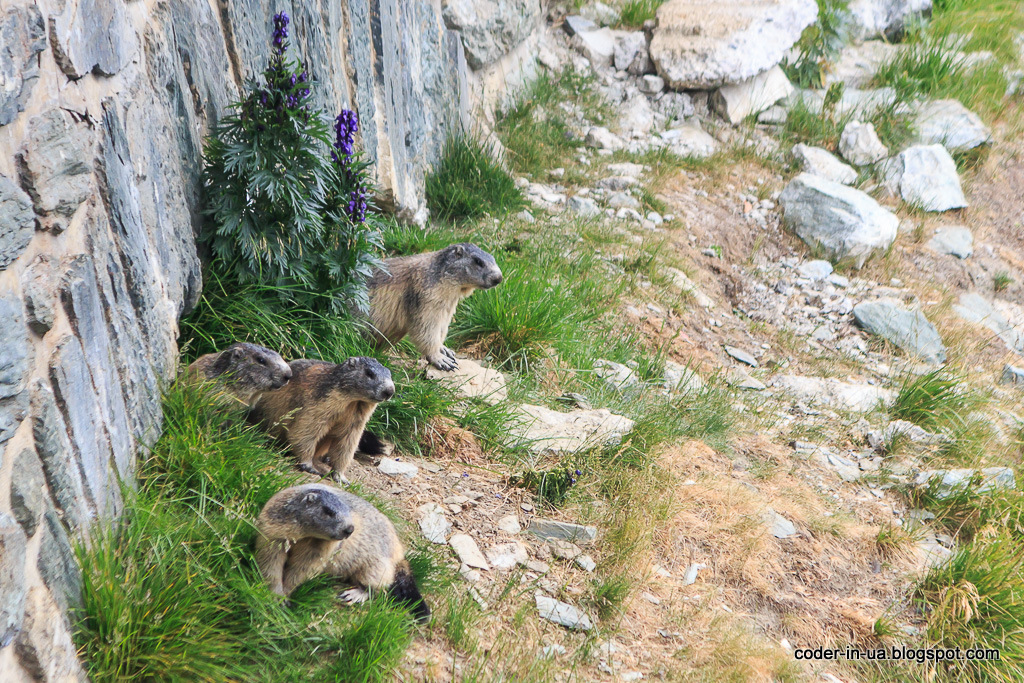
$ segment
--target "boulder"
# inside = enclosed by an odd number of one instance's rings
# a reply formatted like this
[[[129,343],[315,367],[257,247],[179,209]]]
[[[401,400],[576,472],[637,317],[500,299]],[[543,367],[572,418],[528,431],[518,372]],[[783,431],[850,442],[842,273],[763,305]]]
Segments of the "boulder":
[[[967,227],[961,226],[947,226],[937,230],[927,245],[938,253],[953,255],[961,259],[968,259],[973,253],[973,235]]]
[[[621,150],[625,144],[622,139],[604,127],[592,126],[586,132],[584,141],[587,146],[592,148],[615,151]]]
[[[478,70],[498,60],[510,52],[527,38],[537,25],[541,12],[540,3],[536,0],[444,0],[442,10],[445,25],[450,29],[457,31],[464,47],[466,60],[471,68]]]
[[[812,247],[822,249],[832,261],[851,260],[859,269],[871,255],[883,252],[894,242],[900,220],[864,192],[803,172],[788,184],[780,197],[786,225]]]
[[[635,422],[625,417],[614,414],[606,409],[586,410],[576,410],[566,413],[555,411],[542,406],[523,404],[519,408],[508,431],[513,445],[526,447],[535,453],[568,453],[620,443],[622,438],[632,430]]]
[[[909,203],[927,211],[940,212],[966,207],[968,203],[962,189],[954,160],[941,144],[913,146],[886,162],[882,168],[885,185],[894,195],[900,196]]]
[[[505,377],[500,371],[485,367],[478,362],[467,358],[458,358],[458,367],[450,371],[442,371],[424,362],[426,378],[450,387],[457,395],[467,398],[478,398],[493,405],[507,398],[507,390]]]
[[[667,0],[657,11],[657,26],[654,30],[649,52],[658,72],[673,89],[709,89],[746,80],[777,65],[801,36],[802,31],[816,20],[818,9],[815,0],[728,0],[710,3],[705,0]]]
[[[920,310],[910,310],[903,307],[897,302],[883,299],[876,301],[858,303],[853,310],[854,318],[859,325],[870,333],[880,336],[910,354],[928,363],[937,364],[945,363],[946,357],[946,349],[936,328],[924,315]]]
[[[580,32],[572,37],[571,44],[597,68],[607,68],[612,66],[617,39],[621,33],[607,28],[602,28],[593,30]]]
[[[757,114],[767,109],[779,101],[790,96],[795,90],[780,67],[775,66],[765,71],[738,83],[723,86],[717,90],[712,98],[712,105],[726,120],[733,124],[740,123],[749,116]]]
[[[912,126],[918,140],[924,144],[942,144],[949,152],[965,151],[992,142],[991,132],[978,116],[962,105],[958,100],[947,99],[927,102],[918,107]]]
[[[668,143],[669,150],[678,156],[686,158],[705,158],[713,155],[718,147],[715,139],[703,130],[698,120],[694,117],[678,123],[673,127],[661,133],[660,137]]]
[[[26,249],[34,234],[36,218],[32,208],[32,199],[11,180],[0,174],[0,271],[5,270]]]
[[[843,130],[839,143],[840,154],[848,161],[856,166],[867,166],[888,157],[888,149],[883,145],[871,123],[862,123],[858,121],[850,121]]]
[[[35,3],[21,7],[17,6],[8,9],[0,18],[0,84],[0,126],[8,124],[22,111],[39,76],[37,55],[45,49],[47,44],[45,24],[41,13]]]
[[[801,165],[803,171],[843,185],[851,185],[856,182],[858,175],[854,169],[841,161],[828,151],[822,148],[809,146],[801,143],[793,147],[792,152],[794,157]]]
[[[856,38],[861,40],[878,37],[895,38],[905,29],[908,20],[925,15],[931,11],[933,0],[851,0],[847,6],[851,33]]]

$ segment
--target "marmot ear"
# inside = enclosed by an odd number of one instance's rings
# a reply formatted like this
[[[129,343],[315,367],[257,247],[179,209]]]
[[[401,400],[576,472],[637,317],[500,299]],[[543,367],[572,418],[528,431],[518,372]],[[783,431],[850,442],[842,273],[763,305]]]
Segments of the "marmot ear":
[[[346,359],[342,365],[345,369],[350,369],[354,368],[357,363],[357,359],[355,357],[351,357]]]
[[[460,244],[456,244],[453,248],[453,253],[455,257],[459,258],[463,256],[465,252],[464,247]]]
[[[313,504],[319,502],[319,494],[315,491],[310,491],[303,497],[303,502],[307,504]]]

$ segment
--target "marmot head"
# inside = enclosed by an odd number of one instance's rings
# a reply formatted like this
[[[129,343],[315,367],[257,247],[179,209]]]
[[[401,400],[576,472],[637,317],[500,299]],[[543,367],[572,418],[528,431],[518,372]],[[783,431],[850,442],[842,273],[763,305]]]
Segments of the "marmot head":
[[[390,399],[395,393],[395,388],[390,371],[376,360],[368,357],[350,357],[332,371],[332,378],[336,387],[346,393],[359,395],[365,399],[376,403]]]
[[[351,508],[334,492],[328,487],[320,484],[294,486],[294,492],[280,508],[274,511],[274,517],[296,527],[297,537],[309,537],[338,541],[347,539],[355,531],[354,518]]]
[[[435,264],[439,280],[452,280],[468,289],[488,289],[496,286],[502,282],[503,275],[493,256],[471,243],[458,243],[441,250],[437,253]]]
[[[264,347],[248,343],[235,343],[222,352],[213,365],[214,374],[228,382],[232,382],[256,390],[268,390],[282,388],[292,378],[292,370],[278,353]]]

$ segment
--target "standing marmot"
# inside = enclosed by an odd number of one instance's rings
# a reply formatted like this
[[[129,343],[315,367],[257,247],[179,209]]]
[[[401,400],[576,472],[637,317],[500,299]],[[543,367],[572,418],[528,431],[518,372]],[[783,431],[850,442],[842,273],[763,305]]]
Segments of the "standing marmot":
[[[333,474],[333,479],[346,481],[344,474],[352,459],[366,423],[378,403],[391,398],[395,390],[390,371],[373,358],[353,357],[339,365],[315,360],[296,360],[291,362],[292,380],[282,388],[264,393],[256,405],[254,415],[276,438],[286,439],[301,471],[322,475]]]
[[[249,343],[235,343],[223,351],[204,355],[189,365],[183,374],[184,379],[191,382],[205,380],[214,381],[221,385],[223,395],[251,408],[256,404],[263,392],[280,388],[286,385],[294,372],[278,353],[264,347]]]
[[[469,243],[459,243],[437,251],[410,256],[387,259],[385,263],[387,271],[376,270],[369,281],[370,317],[379,344],[385,341],[395,344],[408,334],[418,350],[430,363],[439,369],[449,371],[457,367],[454,353],[444,345],[449,326],[459,301],[477,289],[489,289],[501,283],[504,278],[492,255]]]
[[[393,598],[409,606],[418,621],[427,621],[431,611],[421,596],[404,555],[404,549],[391,522],[369,502],[350,493],[322,484],[314,483],[287,488],[274,495],[262,509],[257,522],[256,558],[261,573],[273,592],[287,597],[300,584],[318,574],[325,573],[353,583],[355,587],[342,593],[342,598],[349,602],[362,602],[369,598],[371,590],[386,589]]]

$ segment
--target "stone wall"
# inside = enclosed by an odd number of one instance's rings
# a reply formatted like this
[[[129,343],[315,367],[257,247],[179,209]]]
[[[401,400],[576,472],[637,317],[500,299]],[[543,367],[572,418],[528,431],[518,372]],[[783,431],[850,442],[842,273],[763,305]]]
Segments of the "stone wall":
[[[470,112],[488,106],[508,84],[521,80],[531,33],[539,27],[539,0],[502,3],[499,22],[478,18],[457,25],[438,0],[134,0],[5,0],[0,11],[0,679],[7,682],[84,680],[71,638],[67,613],[81,598],[72,544],[86,542],[96,521],[117,516],[122,509],[121,482],[132,484],[138,456],[160,435],[160,390],[176,372],[178,321],[195,303],[202,287],[195,238],[198,221],[202,137],[238,96],[242,84],[265,65],[274,12],[290,12],[293,49],[320,81],[314,92],[332,113],[347,105],[360,113],[363,146],[374,163],[384,205],[410,220],[423,221],[423,179],[450,130],[474,124]],[[466,63],[464,41],[481,60],[474,72]]]

